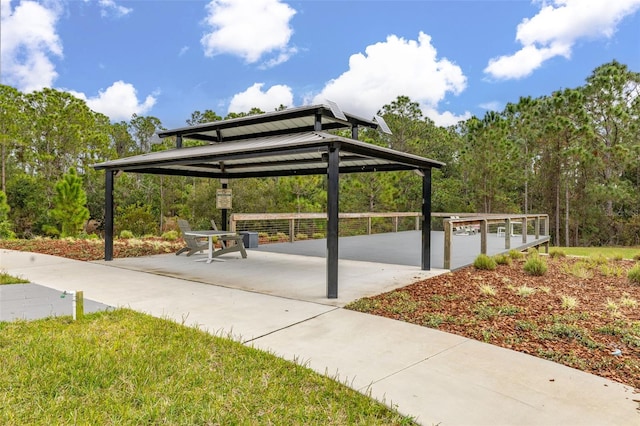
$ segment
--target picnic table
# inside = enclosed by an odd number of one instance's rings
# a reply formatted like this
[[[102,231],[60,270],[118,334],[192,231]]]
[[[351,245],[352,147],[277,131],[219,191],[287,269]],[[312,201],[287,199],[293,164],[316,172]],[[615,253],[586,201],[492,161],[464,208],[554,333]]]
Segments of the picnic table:
[[[243,242],[243,236],[234,232],[210,230],[203,230],[201,231],[189,231],[184,233],[187,235],[197,237],[206,237],[208,240],[208,256],[206,260],[207,263],[211,263],[216,257],[233,252],[240,252],[243,258],[247,258],[247,254]],[[216,251],[213,239],[218,238],[227,243],[221,248]]]

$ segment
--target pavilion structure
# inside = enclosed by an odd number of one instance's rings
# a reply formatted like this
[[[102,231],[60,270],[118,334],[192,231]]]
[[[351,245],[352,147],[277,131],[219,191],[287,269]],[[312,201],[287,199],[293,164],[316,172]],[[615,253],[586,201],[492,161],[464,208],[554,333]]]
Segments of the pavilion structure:
[[[371,128],[391,133],[383,119],[377,116],[370,120],[341,111],[335,103],[322,104],[295,108],[179,128],[158,133],[159,138],[174,137],[176,148],[108,161],[92,166],[97,170],[105,170],[105,261],[113,259],[114,190],[115,176],[121,172],[199,177],[227,180],[255,177],[327,175],[327,273],[327,298],[338,298],[339,202],[339,176],[348,173],[385,172],[413,170],[422,177],[421,248],[421,270],[430,270],[431,240],[431,169],[444,166],[442,162],[358,141],[358,128]],[[184,139],[200,141],[200,145],[183,147]],[[346,137],[336,133],[351,135]]]

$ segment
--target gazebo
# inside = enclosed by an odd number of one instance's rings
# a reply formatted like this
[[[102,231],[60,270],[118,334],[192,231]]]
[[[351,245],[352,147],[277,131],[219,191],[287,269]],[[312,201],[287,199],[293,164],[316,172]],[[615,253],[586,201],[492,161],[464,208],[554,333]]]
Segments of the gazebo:
[[[430,270],[431,234],[431,169],[443,167],[444,163],[430,159],[358,141],[358,128],[363,127],[377,129],[390,133],[383,119],[377,116],[369,120],[341,111],[333,102],[326,104],[307,106],[219,121],[165,131],[158,134],[160,138],[175,137],[176,148],[108,161],[93,165],[96,170],[105,170],[105,260],[110,261],[113,257],[113,225],[114,213],[113,192],[115,175],[124,172],[226,179],[282,176],[327,174],[327,298],[338,298],[339,194],[340,174],[355,173],[413,170],[422,177],[422,223],[421,270]],[[352,137],[345,137],[329,132],[338,129],[349,129]],[[183,147],[183,139],[202,141],[203,145]]]

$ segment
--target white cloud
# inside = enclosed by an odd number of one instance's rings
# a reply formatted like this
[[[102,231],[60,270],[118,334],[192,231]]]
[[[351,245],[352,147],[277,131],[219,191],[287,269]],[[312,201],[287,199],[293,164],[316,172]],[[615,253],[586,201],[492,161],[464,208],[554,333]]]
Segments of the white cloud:
[[[511,55],[499,56],[490,60],[484,72],[497,79],[516,79],[526,77],[543,64],[547,60],[557,56],[570,57],[573,46],[579,39],[611,38],[615,32],[618,23],[625,17],[637,11],[640,7],[640,0],[552,0],[548,2],[542,2],[540,12],[530,19],[526,18],[517,26],[516,40],[522,44],[522,49]]]
[[[117,17],[122,17],[127,15],[133,11],[133,9],[129,8],[119,5],[113,0],[98,0],[98,3],[101,9],[101,16],[104,17],[111,16],[113,15]]]
[[[178,54],[179,58],[180,57],[184,55],[188,52],[189,48],[189,46],[183,46],[180,50]]]
[[[458,118],[450,113],[437,113],[437,106],[448,93],[459,94],[466,88],[466,79],[460,67],[445,58],[438,59],[436,50],[431,44],[431,37],[421,32],[417,40],[406,40],[393,35],[388,36],[386,40],[367,47],[364,54],[360,53],[350,56],[349,69],[337,78],[328,82],[321,92],[314,97],[313,103],[324,103],[327,99],[336,102],[344,111],[370,118],[383,106],[392,102],[399,96],[409,96],[411,100],[420,104],[424,114],[440,125],[448,125],[450,121]],[[464,119],[470,113],[466,113],[458,119]]]
[[[491,101],[489,102],[483,103],[477,106],[485,110],[492,111],[498,111],[502,109],[502,105],[500,102],[496,101]]]
[[[230,54],[240,56],[248,63],[256,63],[266,54],[274,54],[275,58],[267,60],[262,66],[273,66],[288,60],[298,50],[288,45],[293,32],[289,24],[296,11],[286,4],[278,0],[212,0],[206,7],[208,14],[204,21],[211,31],[204,35],[201,40],[206,56],[210,57],[220,54]]]
[[[153,106],[156,102],[156,97],[151,95],[147,96],[143,103],[139,101],[136,90],[132,84],[121,81],[117,81],[104,91],[99,91],[98,95],[94,97],[88,97],[83,93],[68,90],[71,94],[85,101],[92,110],[107,115],[112,121],[129,120],[133,114],[142,115],[146,114]]]
[[[253,108],[258,108],[265,112],[269,112],[276,109],[281,105],[288,107],[293,106],[293,97],[291,88],[284,85],[276,85],[272,86],[266,91],[262,91],[263,83],[255,83],[245,91],[234,95],[230,103],[228,111],[238,113],[243,112],[247,112]]]
[[[63,56],[63,47],[60,39],[56,31],[56,25],[61,12],[56,3],[50,2],[48,8],[43,5],[33,1],[21,1],[12,11],[11,2],[6,0],[0,0],[1,13],[0,32],[0,60],[2,64],[0,71],[3,84],[11,85],[24,92],[39,90],[45,87],[51,87],[58,75],[51,58]]]

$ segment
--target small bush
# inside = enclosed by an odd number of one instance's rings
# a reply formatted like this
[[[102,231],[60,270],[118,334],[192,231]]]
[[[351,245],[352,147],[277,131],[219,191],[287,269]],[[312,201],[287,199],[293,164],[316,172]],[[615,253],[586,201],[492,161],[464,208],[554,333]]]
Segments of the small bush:
[[[479,286],[480,291],[483,295],[490,296],[495,296],[496,294],[496,290],[493,286],[486,284],[484,284]]]
[[[308,239],[308,235],[304,233],[299,233],[297,234],[296,235],[296,240],[306,240]]]
[[[569,310],[573,309],[577,306],[578,302],[576,298],[572,296],[567,296],[563,295],[562,297],[561,295],[561,305],[563,309],[567,309]]]
[[[170,241],[175,241],[178,239],[179,235],[179,233],[175,230],[171,230],[162,234],[162,238],[165,240]]]
[[[536,290],[535,288],[530,287],[526,285],[523,285],[515,289],[516,294],[522,297],[527,297],[534,294]]]
[[[538,249],[534,247],[530,247],[527,251],[527,257],[536,256],[540,255]]]
[[[325,238],[324,234],[322,233],[313,233],[313,239],[321,239]]]
[[[495,270],[497,266],[496,261],[492,258],[489,256],[485,254],[481,254],[475,259],[474,264],[473,264],[475,268],[485,270]]]
[[[123,239],[130,239],[134,238],[134,234],[131,231],[127,230],[122,230],[119,235],[120,238]]]
[[[640,253],[637,254],[633,256],[633,260],[640,261]]]
[[[514,249],[509,251],[509,256],[514,260],[519,260],[523,258],[524,256],[524,254],[520,251]]]
[[[557,248],[551,248],[549,252],[549,256],[552,258],[562,258],[566,257],[566,253],[562,250]]]
[[[494,255],[494,259],[497,265],[509,265],[512,263],[512,259],[509,255],[505,254]]]
[[[632,284],[640,284],[640,262],[633,267],[629,270],[627,275],[629,280]]]
[[[278,242],[279,240],[279,236],[277,235],[272,235],[268,237],[268,240],[272,242]]]
[[[525,272],[531,275],[537,276],[541,276],[545,274],[547,270],[547,265],[544,259],[540,258],[540,257],[536,255],[534,256],[529,256],[523,267]]]

